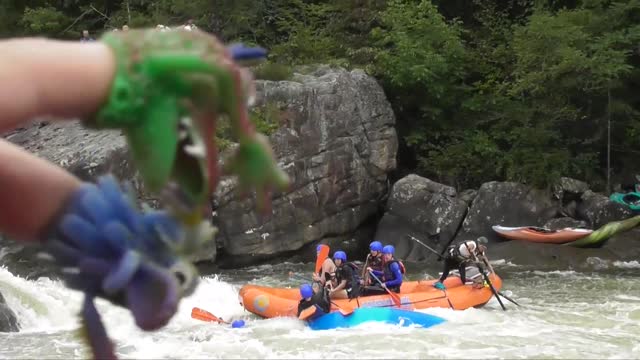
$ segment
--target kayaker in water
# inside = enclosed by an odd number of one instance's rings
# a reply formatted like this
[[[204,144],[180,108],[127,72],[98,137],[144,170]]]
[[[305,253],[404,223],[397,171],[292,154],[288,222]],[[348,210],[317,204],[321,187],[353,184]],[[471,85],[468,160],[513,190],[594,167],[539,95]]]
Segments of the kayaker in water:
[[[382,250],[382,254],[384,262],[384,267],[382,271],[375,270],[371,267],[366,268],[383,283],[372,286],[365,287],[365,295],[387,294],[385,288],[395,292],[399,294],[403,279],[403,274],[406,272],[404,266],[401,262],[394,258],[395,248],[391,245],[386,245]],[[375,279],[372,280],[377,283]]]
[[[322,266],[319,273],[313,273],[313,278],[314,282],[319,282],[322,286],[326,285],[328,280],[331,279],[332,274],[334,274],[336,270],[336,266],[333,260],[329,257],[327,257],[322,264]],[[316,249],[317,253],[319,257],[321,249],[321,245],[318,245]]]
[[[298,306],[297,317],[306,309],[314,305],[321,313],[328,313],[330,310],[330,301],[328,293],[324,287],[319,285],[318,283],[314,283],[314,285],[306,284],[301,285],[300,289],[301,299]]]
[[[441,290],[445,289],[443,282],[447,277],[452,269],[458,269],[462,283],[466,283],[466,267],[474,264],[477,258],[483,255],[486,250],[486,246],[479,244],[478,241],[469,240],[459,244],[450,246],[445,253],[444,262],[444,268],[441,277],[433,286]],[[486,238],[482,238],[482,242],[486,242]]]
[[[384,262],[383,258],[382,253],[383,246],[381,242],[377,241],[373,241],[370,245],[370,252],[367,256],[365,262],[365,270],[363,273],[362,277],[364,280],[363,285],[367,286],[375,284],[375,280],[371,279],[366,269],[368,267],[374,270],[378,271],[382,271],[384,267]]]
[[[352,264],[347,262],[347,257],[345,251],[336,251],[333,256],[333,260],[335,264],[336,268],[334,279],[334,285],[330,292],[330,297],[340,299],[353,298],[359,296],[360,288],[359,280],[357,274],[357,268]]]

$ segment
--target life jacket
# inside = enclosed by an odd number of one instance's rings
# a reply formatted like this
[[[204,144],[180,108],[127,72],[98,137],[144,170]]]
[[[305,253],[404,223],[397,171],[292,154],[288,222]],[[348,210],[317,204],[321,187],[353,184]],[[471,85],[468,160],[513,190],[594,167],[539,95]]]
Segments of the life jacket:
[[[446,256],[458,262],[467,262],[472,260],[471,257],[467,257],[463,256],[460,252],[460,246],[465,246],[463,245],[467,242],[466,241],[461,243],[453,245],[448,246],[446,252],[448,256]],[[476,243],[476,249],[478,245]]]
[[[350,267],[352,271],[352,275],[351,279],[347,279],[346,289],[348,294],[350,298],[356,297],[359,295],[360,285],[360,277],[359,273],[360,269],[356,263],[352,262],[347,262],[339,268],[339,271],[336,271],[336,280],[338,285],[342,280],[342,267],[346,266]]]
[[[382,256],[371,257],[369,253],[369,259],[368,266],[377,271],[382,271],[384,267],[384,262],[382,258]]]
[[[385,264],[384,270],[383,271],[384,275],[384,279],[385,283],[387,281],[394,280],[395,278],[394,274],[391,270],[391,265],[394,263],[398,263],[400,270],[401,274],[404,275],[406,271],[404,264],[400,261],[396,259],[392,259],[392,260]],[[394,288],[390,288],[390,289],[395,291],[400,289],[398,288],[400,287],[392,287]]]

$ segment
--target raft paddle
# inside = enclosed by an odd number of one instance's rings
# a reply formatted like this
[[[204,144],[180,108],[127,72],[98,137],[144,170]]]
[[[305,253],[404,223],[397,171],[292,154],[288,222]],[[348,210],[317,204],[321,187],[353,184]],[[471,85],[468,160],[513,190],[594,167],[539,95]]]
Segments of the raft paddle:
[[[362,269],[362,272],[361,277],[363,280],[363,284],[366,285],[369,279],[368,280],[366,268],[368,267],[368,262],[370,258],[371,254],[368,254],[364,265]]]
[[[230,324],[230,323],[222,319],[217,317],[211,313],[205,310],[201,309],[195,306],[192,310],[191,317],[195,319],[207,322],[215,322],[219,323]]]
[[[439,261],[445,257],[432,248],[425,244],[423,242],[416,238],[411,235],[407,234],[408,238],[409,237],[423,246],[432,252],[439,257],[438,261]]]
[[[321,248],[318,255],[317,256],[315,270],[315,274],[319,273],[322,267],[322,265],[328,256],[330,251],[330,247],[325,244],[320,245]]]
[[[315,305],[313,305],[303,310],[298,317],[301,320],[306,320],[310,317],[316,313],[316,309]]]
[[[343,316],[347,316],[353,313],[355,309],[356,308],[345,309],[336,304],[334,301],[331,301],[331,304],[337,307],[339,311]]]
[[[521,305],[519,304],[514,300],[507,296],[502,293],[503,292],[498,291],[498,294],[505,298],[507,300],[516,305],[520,307]]]
[[[382,286],[391,297],[394,302],[397,305],[395,306],[401,307],[402,305],[401,300],[398,295],[387,288],[377,277],[373,272],[369,272],[370,275]]]
[[[484,253],[482,253],[482,258],[483,262],[487,265],[491,273],[495,273],[492,267],[492,266]],[[520,306],[518,303],[509,297],[503,294],[502,292],[498,291],[498,294],[514,304],[518,306]]]
[[[480,271],[495,297],[498,301],[504,311],[506,311],[506,308],[501,300],[499,295],[491,282],[489,278],[486,274],[482,265],[474,252],[470,250],[466,242],[465,241],[465,246],[469,252],[471,254],[472,254],[475,260]],[[489,266],[491,270],[492,268],[490,267],[490,263]],[[494,273],[493,271],[490,272]]]

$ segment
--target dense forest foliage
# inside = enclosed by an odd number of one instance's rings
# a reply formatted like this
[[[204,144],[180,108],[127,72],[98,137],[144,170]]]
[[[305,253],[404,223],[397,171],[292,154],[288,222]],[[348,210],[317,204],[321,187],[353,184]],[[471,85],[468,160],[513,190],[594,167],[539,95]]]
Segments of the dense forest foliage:
[[[640,0],[387,0],[32,0],[3,0],[0,4],[0,33],[3,37],[19,35],[40,35],[78,40],[82,29],[89,29],[93,35],[127,24],[131,27],[182,24],[191,18],[200,29],[214,33],[226,41],[243,41],[270,49],[271,72],[263,71],[262,77],[287,76],[290,66],[313,63],[326,63],[350,68],[362,68],[380,80],[395,110],[402,142],[400,160],[403,171],[415,171],[425,176],[462,188],[473,187],[490,180],[512,180],[545,187],[559,176],[569,176],[588,181],[599,190],[605,190],[609,142],[612,173],[616,180],[637,170],[640,145]]]

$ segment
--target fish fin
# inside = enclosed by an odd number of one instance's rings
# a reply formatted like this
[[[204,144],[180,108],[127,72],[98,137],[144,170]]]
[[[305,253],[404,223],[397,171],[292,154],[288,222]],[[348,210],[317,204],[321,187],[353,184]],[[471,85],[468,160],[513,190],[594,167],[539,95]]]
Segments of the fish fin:
[[[167,271],[149,263],[142,263],[139,270],[126,288],[126,301],[127,305],[135,319],[137,326],[146,331],[155,330],[167,324],[177,310],[179,299],[177,282]]]
[[[88,343],[93,353],[95,359],[112,359],[117,360],[117,356],[115,355],[114,346],[109,338],[101,318],[93,302],[94,298],[90,296],[85,296],[84,302],[81,314],[82,320],[82,324],[84,336]]]

